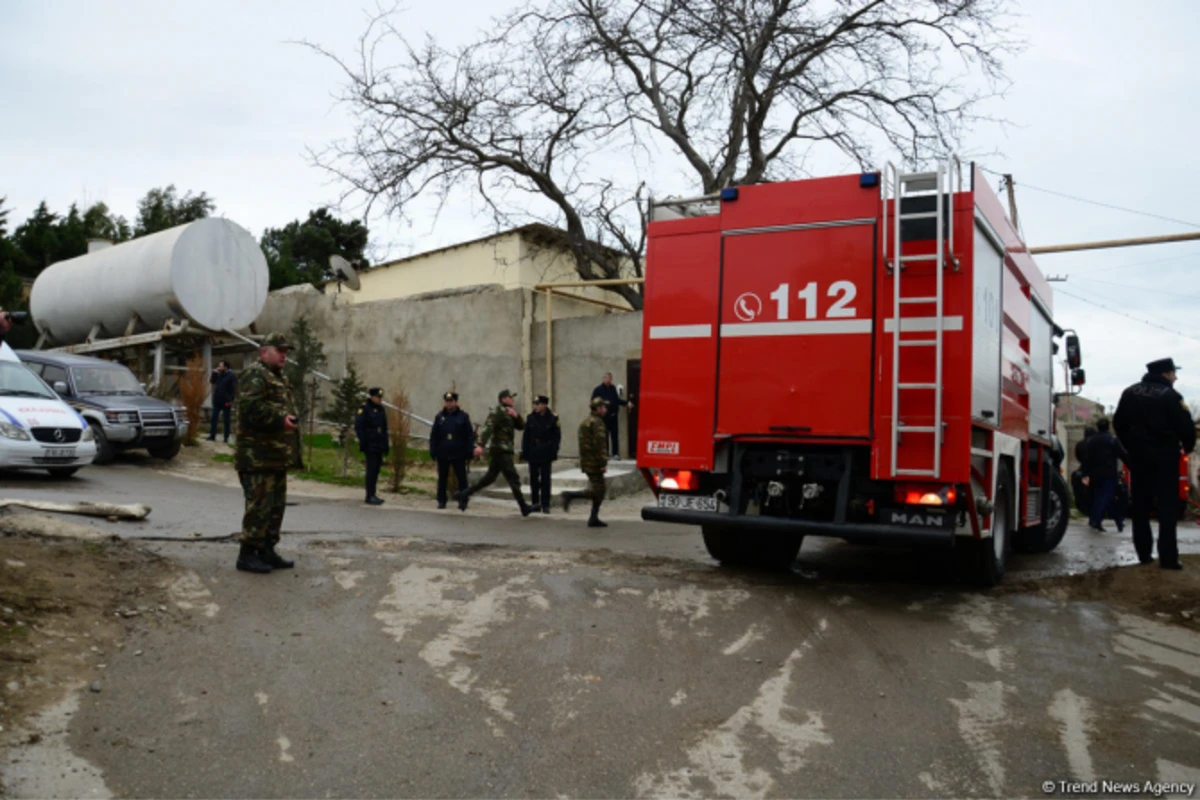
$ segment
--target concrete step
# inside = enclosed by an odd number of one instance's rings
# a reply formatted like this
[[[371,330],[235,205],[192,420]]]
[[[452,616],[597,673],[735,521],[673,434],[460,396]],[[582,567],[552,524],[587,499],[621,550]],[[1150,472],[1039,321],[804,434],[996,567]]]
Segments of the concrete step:
[[[635,493],[646,487],[643,477],[631,462],[610,462],[606,475],[607,492],[609,497],[618,497]],[[556,498],[564,491],[579,491],[588,487],[587,475],[570,463],[556,462],[551,481],[551,495]],[[495,483],[480,492],[482,496],[500,499],[512,497],[511,491],[502,476]],[[521,477],[521,484],[527,498],[529,490],[528,464],[517,464],[516,468]],[[486,473],[486,468],[471,468],[469,475],[472,484]]]

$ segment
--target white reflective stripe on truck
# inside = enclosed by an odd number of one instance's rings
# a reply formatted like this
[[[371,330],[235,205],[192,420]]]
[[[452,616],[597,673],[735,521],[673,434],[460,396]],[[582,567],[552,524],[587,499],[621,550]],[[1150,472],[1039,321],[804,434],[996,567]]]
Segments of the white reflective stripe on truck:
[[[721,337],[726,338],[772,336],[819,335],[834,334],[870,334],[873,328],[873,321],[869,319],[854,319],[850,320],[830,320],[775,322],[729,323],[721,324]]]
[[[710,338],[712,334],[712,325],[706,324],[698,324],[694,325],[678,325],[650,326],[649,339],[673,339],[696,338]]]
[[[902,332],[932,332],[936,330],[936,317],[904,317],[902,321]],[[943,331],[963,331],[963,316],[945,316],[943,320]],[[886,318],[884,327],[885,333],[893,333],[895,329],[895,318]]]

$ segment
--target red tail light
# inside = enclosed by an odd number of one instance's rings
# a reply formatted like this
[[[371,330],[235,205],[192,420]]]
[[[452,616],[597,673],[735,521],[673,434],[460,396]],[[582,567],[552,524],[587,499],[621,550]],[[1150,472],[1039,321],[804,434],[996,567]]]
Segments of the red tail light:
[[[671,491],[690,491],[699,488],[699,478],[693,471],[664,469],[659,480],[659,489]]]
[[[906,505],[949,506],[954,504],[956,499],[956,492],[953,486],[937,485],[897,484],[895,488],[895,500]]]

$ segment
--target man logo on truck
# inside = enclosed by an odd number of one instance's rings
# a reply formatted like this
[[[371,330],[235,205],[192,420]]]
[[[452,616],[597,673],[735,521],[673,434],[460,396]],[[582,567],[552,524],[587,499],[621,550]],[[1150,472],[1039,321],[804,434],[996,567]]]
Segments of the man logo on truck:
[[[762,310],[762,304],[761,299],[754,293],[748,292],[739,296],[735,302],[734,307],[734,312],[738,319],[744,322],[749,322],[754,320],[758,317]]]

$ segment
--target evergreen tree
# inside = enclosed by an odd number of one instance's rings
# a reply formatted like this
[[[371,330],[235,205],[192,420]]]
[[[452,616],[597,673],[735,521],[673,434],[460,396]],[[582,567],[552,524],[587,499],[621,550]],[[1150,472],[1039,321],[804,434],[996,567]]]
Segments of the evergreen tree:
[[[284,369],[285,375],[293,391],[298,416],[303,427],[308,427],[311,414],[317,402],[317,397],[309,374],[311,370],[319,369],[326,364],[323,344],[315,334],[307,316],[302,315],[293,322],[289,336],[292,348]],[[305,433],[311,437],[313,431],[308,428]]]
[[[190,191],[182,197],[178,196],[176,188],[173,184],[163,188],[152,189],[138,202],[138,214],[134,231],[134,236],[142,236],[154,233],[210,216],[215,209],[215,201],[204,192],[194,196]]]
[[[336,383],[332,393],[332,403],[328,410],[322,414],[322,418],[338,426],[339,432],[339,442],[343,451],[342,477],[347,477],[351,434],[358,410],[362,406],[367,388],[359,377],[355,363],[351,358],[347,363],[344,377]]]

